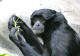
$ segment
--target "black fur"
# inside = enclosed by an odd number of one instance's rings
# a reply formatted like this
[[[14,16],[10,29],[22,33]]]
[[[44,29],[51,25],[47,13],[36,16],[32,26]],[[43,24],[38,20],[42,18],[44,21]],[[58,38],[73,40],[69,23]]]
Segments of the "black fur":
[[[41,43],[40,45],[37,39],[37,37],[29,28],[24,22],[19,24],[19,26],[21,26],[20,28],[24,31],[20,33],[22,34],[19,34],[20,32],[18,34],[18,38],[21,38],[22,40],[22,35],[26,40],[26,42],[22,41],[24,40],[20,41],[16,40],[16,38],[15,34],[13,34],[15,30],[12,30],[15,29],[16,28],[11,27],[14,28],[11,30],[9,31],[11,31],[10,35],[10,39],[18,46],[24,55],[25,56],[80,56],[80,39],[75,31],[68,25],[67,21],[63,15],[59,12],[54,11],[56,10],[46,9],[39,9],[41,10],[36,10],[36,11],[32,13],[31,17],[31,24],[33,27],[34,23],[32,21],[36,17],[42,16],[46,21],[44,25],[45,25],[45,31],[41,34],[37,36],[40,36],[43,40],[44,44],[42,47]],[[34,46],[37,50],[37,51],[32,47]],[[46,50],[47,50],[47,52],[43,51]],[[40,49],[37,47],[41,47]]]

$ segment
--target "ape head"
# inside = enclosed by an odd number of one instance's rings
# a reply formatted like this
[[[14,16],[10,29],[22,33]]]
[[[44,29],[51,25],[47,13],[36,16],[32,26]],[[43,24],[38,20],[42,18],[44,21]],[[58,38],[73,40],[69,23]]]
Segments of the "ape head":
[[[45,28],[45,24],[47,21],[48,20],[49,20],[55,15],[56,11],[48,9],[39,9],[41,10],[37,10],[32,13],[31,18],[31,23],[32,29],[35,34],[40,34],[44,32]]]
[[[56,12],[55,10],[47,9],[39,9],[41,10],[37,10],[32,13],[31,18],[31,23],[32,29],[35,34],[41,34],[45,31],[50,29],[50,31],[52,27],[55,27],[51,24],[54,24],[54,22],[55,22],[59,21],[60,24],[60,21],[66,21],[64,20],[64,16],[60,13]],[[60,18],[59,19],[59,17],[60,17]],[[63,18],[62,19],[62,17],[63,17]],[[55,25],[56,25],[57,24],[55,24]]]

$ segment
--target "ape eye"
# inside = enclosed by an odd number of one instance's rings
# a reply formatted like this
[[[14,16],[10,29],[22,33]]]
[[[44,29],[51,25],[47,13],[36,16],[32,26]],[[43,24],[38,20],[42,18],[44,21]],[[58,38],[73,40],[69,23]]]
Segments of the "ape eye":
[[[45,23],[45,20],[41,18],[41,19],[37,21],[40,21],[41,23]]]
[[[38,21],[39,21],[44,24],[45,23],[45,19],[42,17],[36,17],[36,19],[35,17],[33,21],[32,19],[33,23],[34,23]]]
[[[34,23],[38,20],[33,20],[33,24]]]

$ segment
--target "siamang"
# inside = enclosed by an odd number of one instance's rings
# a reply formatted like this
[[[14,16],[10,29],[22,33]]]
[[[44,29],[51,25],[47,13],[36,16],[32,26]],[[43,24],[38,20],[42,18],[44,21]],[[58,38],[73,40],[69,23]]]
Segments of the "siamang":
[[[15,16],[12,16],[9,21],[8,25],[9,31],[10,29],[10,34],[9,36],[12,41],[18,46],[24,55],[25,56],[80,56],[80,39],[76,32],[68,25],[67,21],[64,16],[64,15],[60,13],[62,12],[56,12],[55,10],[47,9],[39,9],[41,10],[37,10],[33,12],[30,19],[31,19],[31,21],[32,31],[20,18],[19,21],[18,20],[16,24],[17,27],[14,26],[14,21],[19,17]],[[42,39],[44,43],[45,44],[41,44],[37,37],[43,38]],[[17,31],[17,35],[16,33]],[[18,27],[19,26],[21,27]],[[21,29],[18,29],[19,28]]]

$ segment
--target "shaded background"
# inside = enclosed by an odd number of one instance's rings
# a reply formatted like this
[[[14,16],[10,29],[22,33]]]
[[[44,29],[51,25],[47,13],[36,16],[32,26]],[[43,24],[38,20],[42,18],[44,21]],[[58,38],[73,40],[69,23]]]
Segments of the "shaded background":
[[[79,35],[80,31],[80,6],[79,8],[80,4],[80,0],[0,0],[0,54],[3,53],[11,53],[16,55],[23,56],[21,52],[19,50],[15,45],[15,44],[10,41],[8,35],[9,35],[8,26],[8,21],[11,15],[16,14],[17,16],[21,16],[26,23],[26,24],[30,26],[30,19],[29,21],[30,16],[32,13],[34,11],[38,9],[41,9],[46,8],[55,10],[59,12],[62,12],[67,20],[68,20],[69,25],[71,25],[71,26]]]

